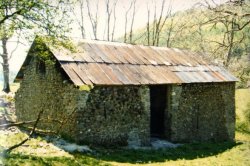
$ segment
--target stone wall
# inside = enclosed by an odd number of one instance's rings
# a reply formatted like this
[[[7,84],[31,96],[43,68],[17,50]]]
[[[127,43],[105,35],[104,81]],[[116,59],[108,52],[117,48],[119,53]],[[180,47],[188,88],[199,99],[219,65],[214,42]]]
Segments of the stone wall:
[[[149,143],[150,133],[150,122],[149,118],[150,113],[149,109],[149,97],[148,88],[144,87],[131,86],[129,87],[116,87],[97,87],[91,90],[86,101],[80,100],[80,102],[84,103],[81,108],[77,113],[77,119],[78,123],[77,128],[77,142],[89,143],[93,144],[106,145],[125,145],[129,144],[144,145]]]
[[[150,94],[148,86],[100,86],[95,87],[89,91],[81,91],[71,82],[58,63],[43,63],[34,57],[24,71],[24,77],[15,96],[16,112],[19,121],[35,120],[39,112],[43,111],[42,118],[39,128],[56,132],[79,143],[85,143],[97,145],[125,145],[130,144],[138,146],[148,144],[150,140]],[[199,83],[195,84],[168,85],[167,107],[165,113],[165,138],[177,142],[188,142],[214,140],[215,141],[234,140],[235,111],[234,99],[235,87],[235,83]]]
[[[71,85],[68,80],[60,74],[58,74],[60,69],[59,67],[54,67],[58,64],[43,64],[35,59],[31,59],[30,65],[26,66],[24,73],[24,79],[20,82],[20,87],[16,93],[15,98],[16,113],[19,121],[36,120],[37,116],[39,112],[43,111],[42,117],[38,128],[55,132],[58,132],[68,137],[74,137],[76,121],[75,120],[75,113],[78,107],[78,103],[77,100],[79,92],[72,83]]]
[[[85,143],[99,145],[124,145],[132,143],[133,144],[143,145],[149,143],[150,134],[149,127],[150,123],[149,118],[150,113],[149,100],[149,91],[147,87],[140,86],[118,87],[95,87],[89,91],[81,91],[71,83],[57,63],[43,64],[34,57],[24,71],[24,78],[20,84],[20,88],[15,95],[17,115],[19,121],[35,120],[39,112],[43,110],[42,120],[39,124],[39,128],[56,132],[79,143]]]
[[[206,141],[210,140],[217,141],[232,140],[234,139],[235,113],[235,98],[234,100],[235,92],[235,83],[202,83],[200,84],[192,84],[172,85],[169,89],[169,96],[168,117],[171,117],[170,136],[170,140],[177,142],[187,142]]]

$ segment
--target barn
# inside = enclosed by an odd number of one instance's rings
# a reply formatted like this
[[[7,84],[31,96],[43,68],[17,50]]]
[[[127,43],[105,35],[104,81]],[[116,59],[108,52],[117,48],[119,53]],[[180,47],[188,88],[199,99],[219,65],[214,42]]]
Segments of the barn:
[[[155,137],[175,142],[233,141],[235,134],[235,83],[237,79],[222,67],[206,60],[200,55],[189,51],[172,48],[158,47],[89,40],[78,41],[74,43],[75,50],[59,46],[55,46],[48,42],[38,42],[35,39],[16,78],[21,84],[15,96],[17,117],[20,121],[35,120],[40,111],[42,116],[38,128],[53,133],[59,134],[66,138],[79,143],[91,144],[104,146],[108,145],[123,146],[133,142],[139,145],[148,145],[151,138]]]

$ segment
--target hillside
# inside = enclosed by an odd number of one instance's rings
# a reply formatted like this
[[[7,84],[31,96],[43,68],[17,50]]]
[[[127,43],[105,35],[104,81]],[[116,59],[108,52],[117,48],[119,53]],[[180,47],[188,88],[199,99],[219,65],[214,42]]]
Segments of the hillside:
[[[250,47],[249,43],[250,41],[250,26],[246,26],[241,30],[236,30],[236,28],[245,24],[248,20],[242,17],[227,15],[223,15],[224,13],[217,13],[207,9],[196,8],[176,13],[167,19],[159,36],[159,46],[163,46],[186,49],[202,53],[207,58],[220,65],[224,65],[236,76],[240,79],[237,87],[247,87],[250,79],[250,53],[249,55]],[[148,34],[147,27],[145,27],[136,31],[133,37],[133,43],[148,45]],[[241,7],[229,5],[218,6],[215,10],[237,12],[242,15],[246,12],[250,10],[250,6],[248,2],[247,5]],[[155,33],[155,22],[150,24],[150,45],[152,45],[153,36]],[[215,19],[217,21],[210,21]],[[234,25],[236,27],[230,27]],[[214,15],[218,14],[218,16]]]

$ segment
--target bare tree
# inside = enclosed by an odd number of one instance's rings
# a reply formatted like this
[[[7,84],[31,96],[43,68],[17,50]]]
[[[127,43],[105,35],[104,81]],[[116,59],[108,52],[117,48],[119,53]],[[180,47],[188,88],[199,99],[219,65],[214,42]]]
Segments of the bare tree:
[[[106,40],[108,41],[112,41],[114,38],[115,27],[116,21],[116,12],[115,14],[116,7],[118,0],[114,0],[112,3],[110,0],[106,0],[105,3],[106,7],[106,11],[107,21],[105,27],[105,31],[107,32],[107,36]],[[111,29],[111,19],[113,15],[114,20],[113,21],[113,25]],[[104,33],[105,35],[105,32]]]
[[[174,25],[173,21],[174,23],[174,18],[171,18],[170,24],[168,28],[167,29],[168,33],[167,31],[166,45],[167,47],[171,47],[171,36],[174,30]],[[159,39],[158,38],[157,43],[159,43]]]
[[[85,24],[83,23],[85,23],[84,18],[84,4],[85,0],[79,0],[77,1],[79,4],[80,16],[79,14],[75,12],[75,8],[71,6],[71,11],[75,17],[75,19],[77,23],[80,28],[81,33],[81,37],[84,39],[86,36],[85,28]],[[73,4],[74,6],[76,5],[74,4]],[[78,4],[77,5],[78,7]]]
[[[203,23],[203,25],[212,24],[214,28],[218,25],[222,26],[225,30],[224,34],[223,35],[223,39],[220,41],[211,40],[210,42],[217,44],[217,47],[214,52],[215,53],[219,50],[225,50],[223,56],[224,54],[223,60],[224,58],[224,65],[228,67],[233,56],[233,49],[244,40],[245,36],[245,35],[242,30],[247,27],[250,23],[250,18],[249,20],[250,14],[249,9],[250,7],[249,2],[244,1],[240,0],[233,0],[235,1],[230,1],[225,5],[219,5],[212,1],[214,3],[212,4],[207,1],[205,1],[205,6],[209,9],[211,13],[209,15],[208,20]],[[236,39],[236,35],[241,36],[239,35],[243,36],[239,39]]]
[[[156,13],[157,15],[157,9],[155,0],[154,2],[153,0],[154,4],[154,17],[153,15],[154,18],[152,30],[152,45],[155,45],[155,36],[156,31],[157,17]]]
[[[128,42],[127,41],[127,32],[128,18],[129,11],[131,10],[133,4],[132,0],[129,7],[126,11],[125,14],[125,23],[124,36],[124,43]]]
[[[133,7],[132,18],[131,19],[130,32],[129,39],[130,43],[132,43],[133,35],[133,28],[135,16],[136,11],[135,13],[136,9],[136,0],[134,0],[132,1]]]
[[[113,15],[113,25],[111,37],[111,41],[114,41],[115,28],[116,24],[116,7],[118,0],[116,0],[114,3],[113,8],[113,12],[114,10]]]
[[[163,20],[162,22],[162,20],[164,7],[165,5],[165,0],[162,1],[162,6],[159,20],[158,21],[156,29],[156,43],[157,47],[159,45],[160,33],[161,33],[164,26],[166,22],[166,20],[172,16],[171,13],[172,15],[172,9],[171,0],[170,3],[168,6],[167,12]],[[173,27],[173,19],[171,19],[171,24],[169,28],[169,38],[170,36],[171,31],[172,33]]]
[[[150,15],[151,13],[149,5],[148,4],[147,15],[148,18],[147,23],[147,42],[149,46],[151,44],[150,41],[152,38],[152,45],[158,46],[159,44],[161,33],[165,24],[167,20],[167,19],[171,17],[172,9],[171,1],[170,4],[169,3],[167,11],[164,17],[165,6],[166,0],[162,0],[161,4],[161,8],[159,16],[159,18],[157,18],[157,5],[155,1],[153,1],[154,7],[153,19],[154,19],[152,24],[150,27]],[[173,24],[171,24],[171,26],[169,29],[169,34],[172,32],[173,28]]]
[[[93,33],[94,37],[94,39],[98,39],[97,35],[98,21],[98,16],[99,4],[99,0],[97,0],[95,8],[95,12],[94,17],[91,13],[90,3],[89,0],[86,0],[87,4],[87,7],[89,19],[91,23]]]
[[[106,6],[107,20],[107,40],[110,41],[110,21],[112,12],[112,8],[110,6],[110,0],[106,0],[105,3],[106,1]]]
[[[146,28],[147,34],[147,44],[150,45],[150,11],[149,4],[147,4],[147,30]]]

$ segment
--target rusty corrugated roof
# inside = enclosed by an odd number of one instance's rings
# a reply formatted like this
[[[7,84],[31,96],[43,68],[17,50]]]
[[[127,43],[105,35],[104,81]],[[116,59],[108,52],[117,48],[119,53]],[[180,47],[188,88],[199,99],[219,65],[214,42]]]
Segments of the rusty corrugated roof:
[[[134,85],[157,84],[189,83],[210,82],[228,82],[237,81],[237,79],[222,67],[216,66],[206,61],[194,53],[184,50],[169,48],[148,46],[134,45],[119,43],[96,41],[86,41],[78,42],[78,53],[72,53],[68,50],[61,48],[55,48],[49,47],[56,58],[75,85]]]

